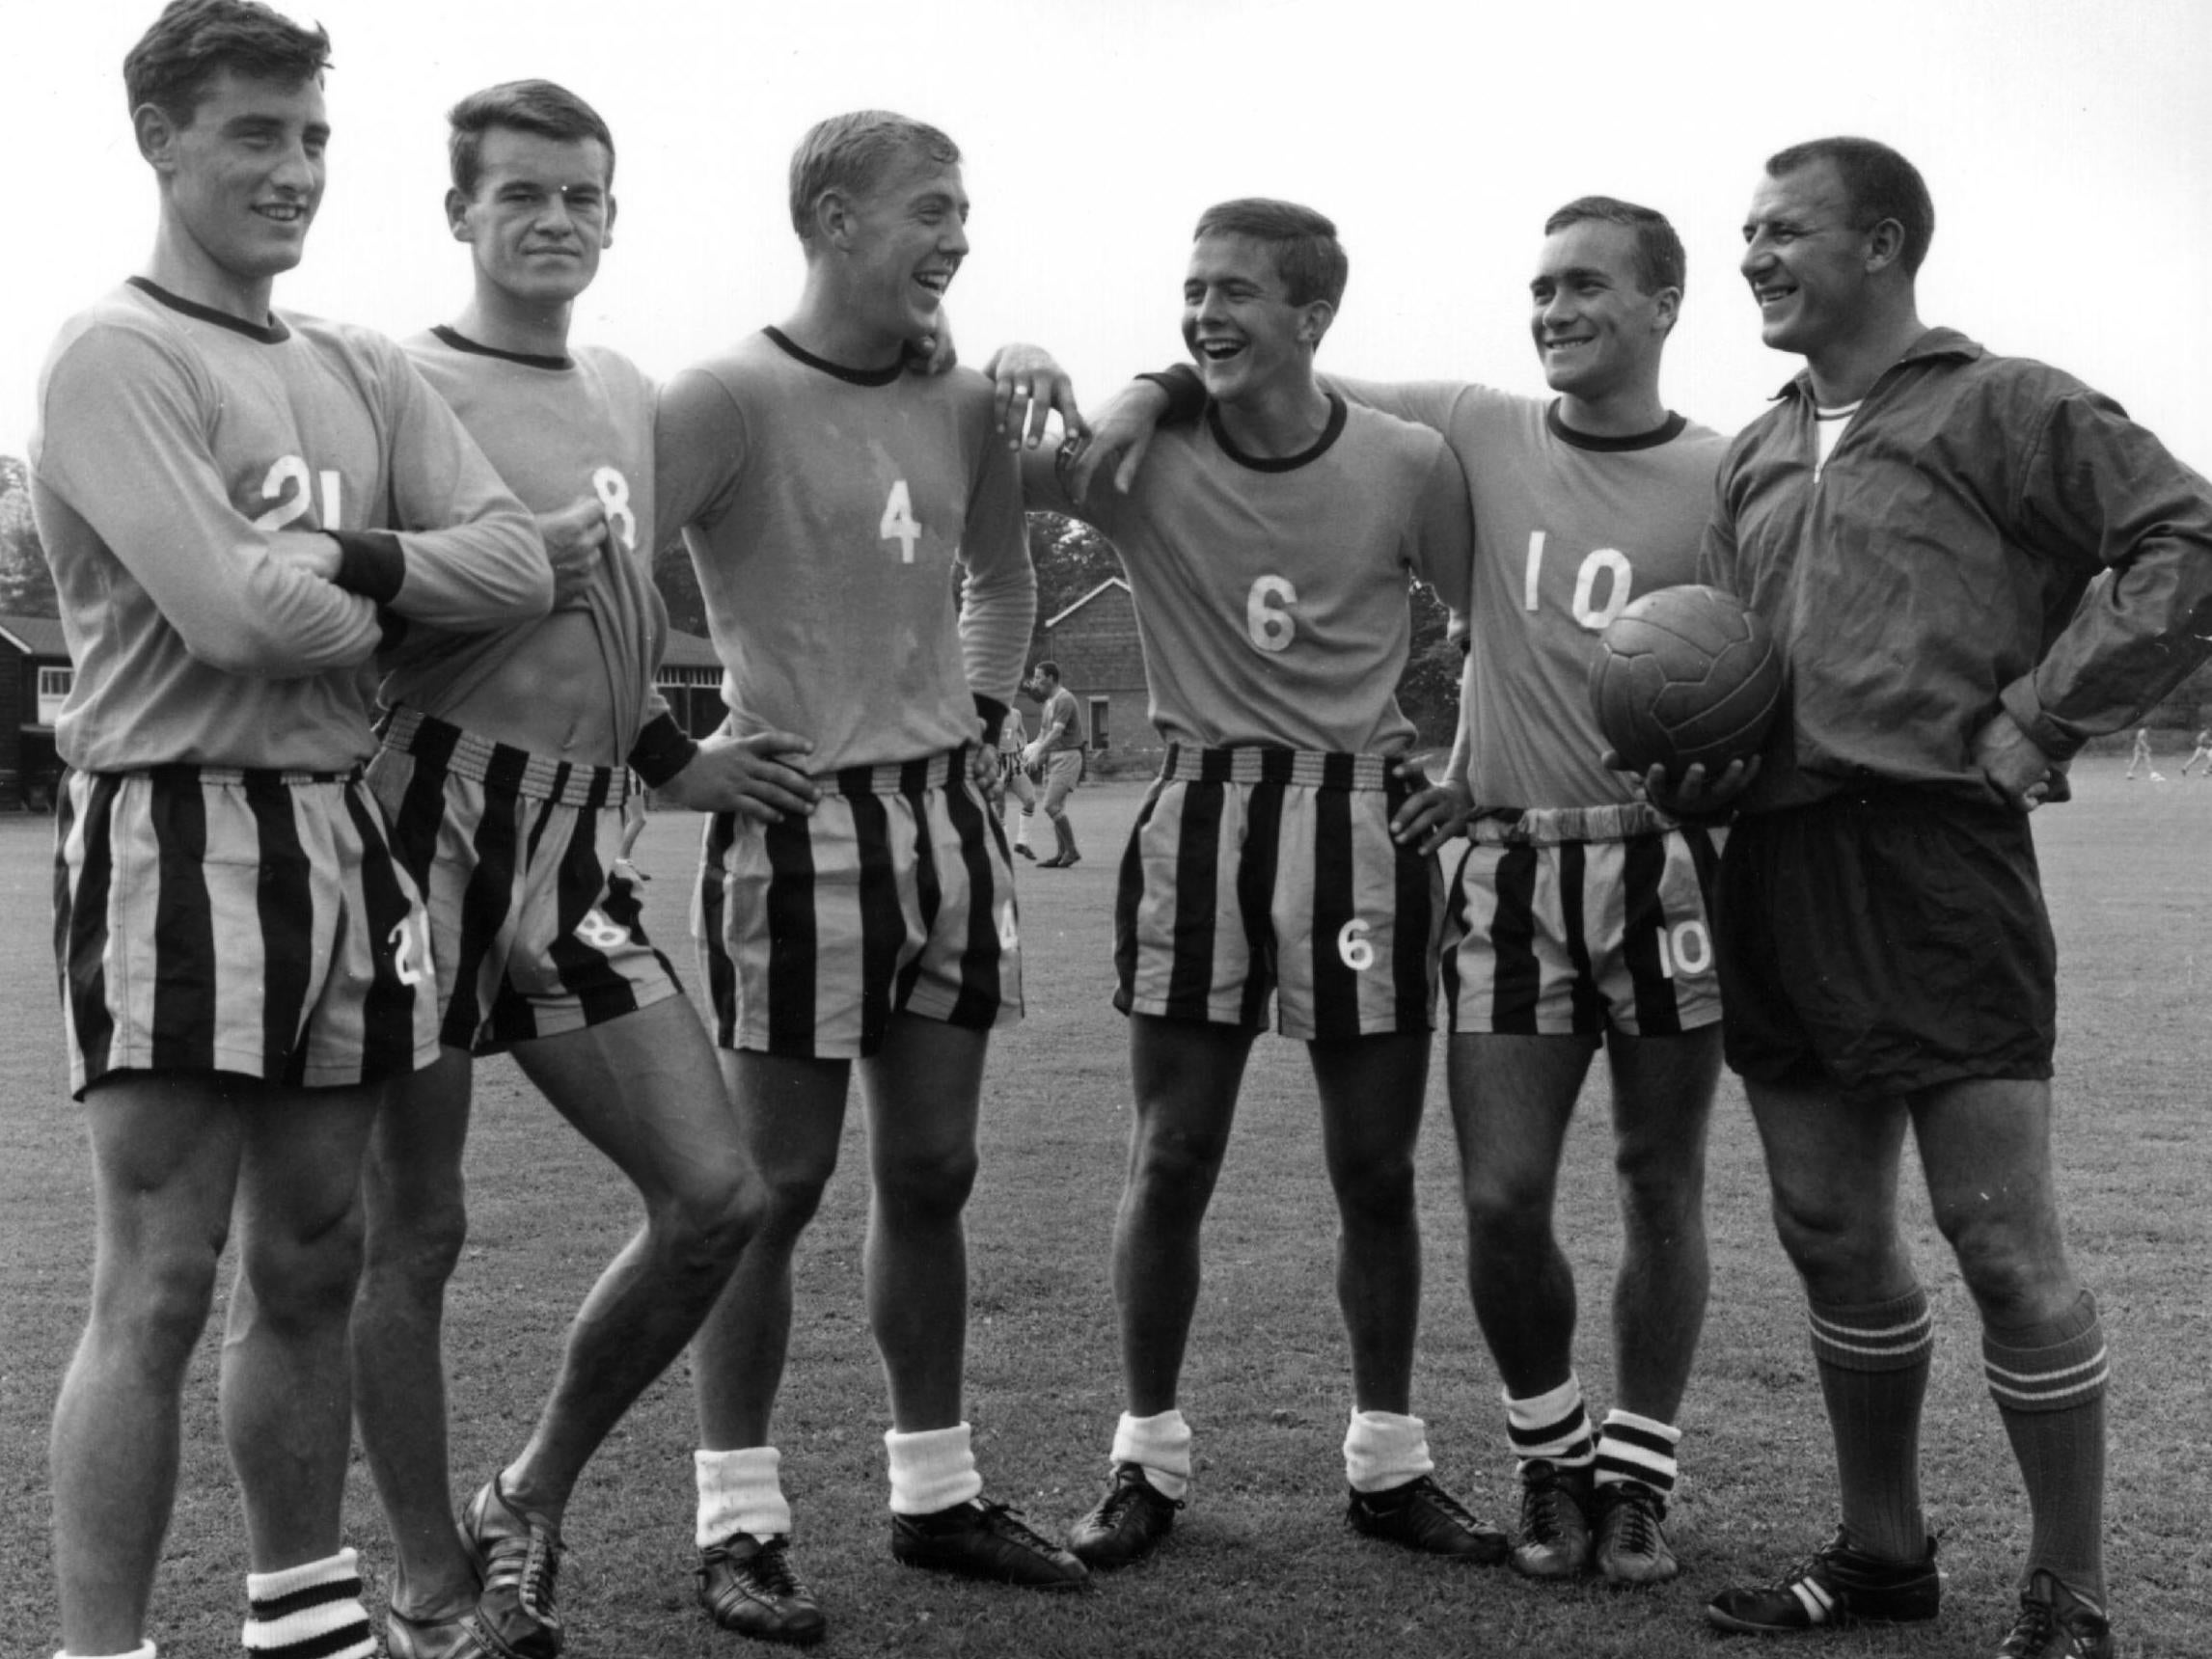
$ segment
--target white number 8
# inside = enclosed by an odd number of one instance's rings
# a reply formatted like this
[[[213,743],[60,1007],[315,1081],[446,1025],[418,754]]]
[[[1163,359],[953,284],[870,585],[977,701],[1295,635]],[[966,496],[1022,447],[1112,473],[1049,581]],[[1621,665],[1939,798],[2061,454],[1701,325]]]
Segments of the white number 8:
[[[1355,972],[1364,972],[1373,966],[1376,955],[1374,946],[1369,937],[1371,925],[1362,919],[1354,918],[1344,925],[1337,937],[1337,950],[1343,963]]]
[[[1264,652],[1276,653],[1286,649],[1296,637],[1296,622],[1286,608],[1298,602],[1297,590],[1289,581],[1277,575],[1265,575],[1255,580],[1248,593],[1246,613],[1247,633],[1253,645]]]

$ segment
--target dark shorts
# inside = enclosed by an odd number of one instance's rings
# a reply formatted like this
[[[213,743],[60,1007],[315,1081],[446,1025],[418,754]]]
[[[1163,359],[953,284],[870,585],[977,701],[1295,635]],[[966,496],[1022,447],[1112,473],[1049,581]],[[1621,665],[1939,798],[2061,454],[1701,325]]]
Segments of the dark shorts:
[[[1737,820],[1722,856],[1714,915],[1726,1057],[1730,1067],[1755,1082],[1832,1084],[1850,1099],[1895,1098],[1964,1078],[2044,1079],[2051,1076],[2056,1017],[2056,953],[2026,815],[1931,794],[1902,790],[1830,798],[1810,806]]]

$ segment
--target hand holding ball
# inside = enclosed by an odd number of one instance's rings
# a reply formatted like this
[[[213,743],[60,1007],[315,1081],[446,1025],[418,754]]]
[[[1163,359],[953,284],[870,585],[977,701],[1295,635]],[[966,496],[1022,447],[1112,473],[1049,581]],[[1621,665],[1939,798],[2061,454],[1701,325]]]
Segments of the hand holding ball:
[[[1656,589],[1630,603],[1602,632],[1591,673],[1590,693],[1595,715],[1622,768],[1641,775],[1656,764],[1678,780],[1692,764],[1703,764],[1709,777],[1757,753],[1782,702],[1786,675],[1780,648],[1764,623],[1731,594],[1710,586],[1687,585]]]

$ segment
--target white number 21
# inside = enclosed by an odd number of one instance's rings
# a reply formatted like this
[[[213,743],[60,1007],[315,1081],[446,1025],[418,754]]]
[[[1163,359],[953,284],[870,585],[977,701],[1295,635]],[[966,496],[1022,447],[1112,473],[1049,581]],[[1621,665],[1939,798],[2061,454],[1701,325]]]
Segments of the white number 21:
[[[913,516],[909,485],[903,477],[892,483],[879,529],[879,537],[888,540],[896,539],[901,545],[901,562],[909,564],[914,563],[915,543],[922,533],[921,528]]]

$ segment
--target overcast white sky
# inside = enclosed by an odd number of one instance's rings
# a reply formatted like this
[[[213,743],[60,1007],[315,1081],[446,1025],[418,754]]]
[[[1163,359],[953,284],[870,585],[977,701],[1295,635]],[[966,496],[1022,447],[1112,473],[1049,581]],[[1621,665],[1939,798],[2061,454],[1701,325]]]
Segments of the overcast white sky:
[[[664,375],[789,309],[802,270],[782,201],[789,150],[813,119],[864,104],[894,107],[943,125],[966,150],[973,251],[949,302],[969,360],[1011,337],[1054,348],[1090,399],[1177,355],[1180,278],[1194,217],[1212,200],[1255,193],[1301,199],[1336,218],[1352,258],[1352,281],[1324,365],[1379,375],[1466,378],[1541,391],[1524,319],[1528,272],[1547,211],[1579,193],[1623,195],[1669,212],[1689,249],[1689,289],[1665,385],[1674,407],[1733,431],[1795,367],[1762,347],[1735,265],[1742,216],[1765,154],[1798,139],[1849,130],[1896,144],[1929,178],[1939,228],[1922,281],[1923,317],[2063,367],[2119,398],[2200,471],[2212,472],[2212,10],[2206,0],[1942,0],[1489,6],[1482,0],[948,0],[895,5],[874,0],[285,0],[333,34],[331,183],[303,267],[279,283],[278,304],[405,333],[451,314],[466,291],[467,258],[442,228],[444,109],[481,84],[532,74],[561,80],[601,108],[618,142],[618,233],[576,326]],[[155,191],[131,144],[119,63],[157,8],[149,0],[0,0],[0,148],[15,169],[0,260],[0,452],[23,453],[40,360],[63,317],[139,266],[150,244]]]

